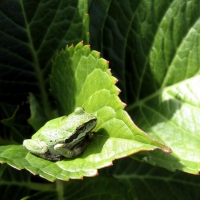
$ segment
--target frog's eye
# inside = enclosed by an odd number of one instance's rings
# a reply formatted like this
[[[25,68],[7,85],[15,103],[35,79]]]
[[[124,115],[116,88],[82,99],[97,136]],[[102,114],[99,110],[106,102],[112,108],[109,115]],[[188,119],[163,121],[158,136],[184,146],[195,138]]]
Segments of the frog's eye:
[[[77,131],[80,132],[84,132],[86,128],[86,126],[81,126],[77,128]]]

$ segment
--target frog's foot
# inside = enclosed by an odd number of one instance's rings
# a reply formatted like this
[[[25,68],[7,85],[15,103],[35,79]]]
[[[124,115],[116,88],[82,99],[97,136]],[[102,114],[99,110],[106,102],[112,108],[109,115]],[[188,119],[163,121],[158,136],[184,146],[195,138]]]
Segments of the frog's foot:
[[[38,156],[48,160],[54,161],[58,161],[62,159],[63,156],[59,155],[43,154],[39,155]]]

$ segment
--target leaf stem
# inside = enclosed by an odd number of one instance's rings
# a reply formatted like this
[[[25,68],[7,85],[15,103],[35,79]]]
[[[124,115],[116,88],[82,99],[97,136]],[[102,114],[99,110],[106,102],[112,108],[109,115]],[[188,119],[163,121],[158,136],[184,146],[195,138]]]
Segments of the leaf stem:
[[[58,200],[64,200],[63,195],[64,192],[62,191],[64,191],[63,186],[63,181],[57,179],[55,182],[56,184],[56,188],[58,195]]]
[[[159,89],[159,90],[154,93],[153,93],[150,95],[142,99],[137,101],[130,105],[125,108],[125,109],[127,112],[135,108],[136,107],[143,105],[144,103],[157,96],[162,93],[163,89]]]

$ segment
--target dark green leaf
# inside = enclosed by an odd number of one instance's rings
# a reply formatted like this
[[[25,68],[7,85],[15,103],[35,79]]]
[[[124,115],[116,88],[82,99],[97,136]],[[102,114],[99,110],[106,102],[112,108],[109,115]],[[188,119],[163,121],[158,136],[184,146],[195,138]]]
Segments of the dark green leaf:
[[[43,105],[46,114],[48,117],[48,95],[45,89],[49,88],[48,80],[48,76],[50,72],[51,64],[54,55],[68,44],[78,43],[83,40],[88,44],[88,26],[87,5],[86,1],[76,0],[47,0],[34,1],[30,0],[23,1],[15,0],[1,0],[0,5],[0,25],[1,29],[0,34],[0,41],[1,45],[0,52],[0,66],[2,73],[0,73],[0,98],[2,102],[9,102],[13,104],[17,104],[26,99],[28,93],[31,92],[39,96]]]
[[[152,166],[148,164],[135,161],[129,158],[124,158],[126,159],[115,161],[113,168],[107,168],[102,171],[102,175],[106,173],[110,175],[123,182],[126,186],[127,190],[134,194],[134,199],[147,200],[145,199],[152,200],[174,200],[183,199],[181,200],[195,199],[195,200],[199,199],[200,193],[199,189],[200,183],[199,176],[196,176],[178,171],[174,173],[164,169],[158,167]]]
[[[28,121],[29,123],[30,124],[31,124],[35,131],[36,131],[45,124],[45,123],[48,119],[44,114],[43,109],[40,104],[37,100],[32,93],[30,93],[29,100],[31,112],[31,116]]]

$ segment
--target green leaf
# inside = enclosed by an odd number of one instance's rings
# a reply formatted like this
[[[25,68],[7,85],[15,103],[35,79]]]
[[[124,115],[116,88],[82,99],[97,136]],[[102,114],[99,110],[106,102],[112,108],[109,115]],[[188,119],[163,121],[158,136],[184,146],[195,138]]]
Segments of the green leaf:
[[[92,47],[101,51],[105,58],[109,60],[113,71],[121,82],[119,84],[123,91],[122,98],[127,104],[127,110],[137,126],[146,132],[153,138],[169,146],[172,150],[174,154],[164,155],[157,151],[150,153],[142,153],[136,155],[137,159],[161,166],[171,170],[180,170],[191,173],[197,174],[200,170],[200,150],[199,142],[200,138],[199,121],[200,111],[199,113],[200,97],[199,88],[200,84],[199,65],[200,47],[199,43],[200,25],[200,1],[173,0],[160,1],[142,0],[140,1],[126,1],[119,3],[116,1],[92,1],[90,9],[91,16],[99,7],[101,12],[96,12],[97,17],[91,18]],[[94,40],[98,37],[101,40]],[[96,26],[97,22],[100,26]],[[98,22],[101,18],[101,23]]]
[[[167,170],[125,158],[113,162],[115,166],[99,170],[99,176],[94,178],[85,178],[81,181],[77,180],[63,181],[57,180],[53,183],[46,184],[44,179],[37,176],[30,177],[30,173],[25,170],[18,171],[10,167],[4,168],[6,164],[1,166],[0,194],[2,199],[92,199],[96,198],[111,199],[162,199],[199,199],[199,177],[178,171],[181,170],[193,173],[198,173],[199,160],[197,155],[199,151],[198,141],[199,135],[198,125],[199,121],[199,85],[198,81],[199,71],[199,47],[198,42],[199,28],[199,0],[167,0],[163,1],[157,0],[118,1],[112,0],[89,0],[89,5],[91,48],[101,52],[101,57],[109,60],[113,75],[120,80],[117,84],[122,91],[119,96],[128,105],[127,109],[131,117],[140,128],[147,131],[154,138],[172,147],[174,154],[164,154],[158,149],[152,152],[143,152],[134,154],[134,158],[176,171],[171,173]],[[87,1],[65,0],[59,0],[37,1],[27,0],[23,2],[18,0],[1,0],[0,7],[0,72],[0,120],[7,120],[0,124],[0,145],[21,143],[24,138],[30,138],[33,132],[25,128],[24,119],[28,119],[30,114],[19,107],[16,113],[16,104],[18,105],[27,98],[30,91],[37,99],[30,104],[33,109],[37,101],[45,111],[36,114],[34,120],[43,116],[50,119],[54,116],[52,109],[53,102],[52,98],[48,98],[49,92],[49,76],[52,61],[55,54],[67,45],[75,44],[80,41],[88,41],[87,33],[88,29]],[[33,163],[37,169],[39,174],[44,174],[43,169],[52,173],[49,164],[57,170],[57,166],[54,162],[43,163],[46,161],[30,154],[20,145],[13,145],[9,146],[1,146],[0,154],[3,156],[0,161],[9,162],[13,167],[26,165],[34,173]],[[68,107],[58,104],[60,116],[64,107],[68,114],[75,106],[78,95],[74,97],[72,92],[72,96],[66,96],[68,102],[74,98]],[[94,151],[92,145],[103,131],[96,130],[96,135],[86,151],[91,155]],[[66,40],[59,36],[63,31],[66,37],[70,36],[72,40]],[[32,156],[31,165],[27,162],[26,157]],[[95,114],[94,107],[87,106],[89,110]],[[27,38],[33,38],[33,45],[29,43]],[[76,162],[71,171],[80,165]],[[34,55],[39,59],[39,68],[36,61]],[[25,26],[26,15],[28,20],[28,26]],[[29,37],[27,28],[31,27]],[[54,180],[52,174],[48,180]],[[45,37],[45,29],[49,37]],[[60,175],[64,171],[61,166]],[[62,40],[62,45],[57,44]],[[44,64],[48,59],[48,65]],[[35,69],[41,69],[39,73]],[[22,11],[23,4],[25,9]]]
[[[88,178],[78,182],[73,180],[69,182],[70,183],[64,185],[64,196],[67,200],[66,196],[69,196],[70,199],[120,199],[125,200],[130,199],[134,199],[134,195],[129,191],[122,181],[120,181],[112,177],[106,176],[102,176],[100,177],[92,178],[88,179]],[[84,188],[83,186],[84,183]],[[76,189],[79,188],[78,190]]]
[[[199,187],[200,185],[200,181],[199,176],[196,176],[178,171],[174,172],[171,172],[162,168],[139,162],[129,158],[124,158],[123,160],[119,160],[115,161],[113,168],[106,168],[102,170],[102,174],[112,176],[123,183],[126,187],[129,192],[134,194],[134,199],[147,200],[145,199],[152,200],[160,200],[164,199],[169,200],[167,199],[176,200],[180,199],[183,200],[194,199],[198,199],[200,195]]]
[[[23,171],[19,171],[10,167],[6,167],[2,176],[1,177],[0,185],[1,197],[2,200],[9,199],[29,199],[29,194],[33,192],[34,191],[38,191],[36,194],[43,192],[43,196],[48,190],[48,194],[45,195],[48,197],[51,195],[52,198],[52,194],[53,192],[55,197],[56,196],[55,187],[51,183],[47,183],[43,182],[44,183],[33,182],[31,181],[31,177],[30,173],[24,170]],[[6,166],[6,164],[0,166],[0,169]]]
[[[6,168],[4,170],[3,176],[2,174],[0,184],[1,195],[1,199],[3,199],[3,200],[8,198],[11,199],[20,199],[26,195],[29,194],[30,190],[27,186],[29,184],[30,180],[30,175],[26,172],[24,171],[20,173],[19,172],[18,170],[8,167],[7,168],[5,163],[4,165],[1,165],[1,169],[2,167]],[[19,183],[21,184],[16,184]]]
[[[1,111],[3,111],[1,114],[3,117],[1,121],[0,122],[0,143],[1,145],[12,144],[21,144],[25,136],[29,136],[31,132],[32,131],[30,126],[28,126],[27,119],[27,118],[30,114],[29,112],[29,108],[28,104],[24,104],[19,106],[8,105],[6,104],[2,104],[1,103],[2,107]],[[5,114],[4,112],[3,110],[5,110]]]
[[[0,164],[0,178],[1,178],[7,166],[6,164],[2,164],[1,166]]]
[[[1,29],[0,34],[0,41],[1,45],[0,52],[0,67],[3,73],[0,74],[0,101],[13,104],[18,104],[25,100],[29,92],[33,92],[36,97],[40,99],[45,114],[49,117],[49,103],[47,91],[49,87],[48,76],[50,72],[52,61],[56,53],[69,44],[77,43],[83,40],[87,44],[89,40],[88,35],[88,26],[87,3],[86,1],[78,0],[61,0],[57,1],[53,0],[44,0],[36,1],[28,0],[24,1],[16,0],[1,0],[0,15],[0,25]]]
[[[124,105],[118,97],[118,90],[115,85],[116,79],[112,76],[111,76],[107,61],[99,57],[99,53],[94,51],[91,52],[89,46],[84,46],[80,42],[75,48],[72,46],[60,52],[57,56],[53,66],[51,81],[52,93],[57,99],[59,110],[61,114],[68,113],[67,111],[80,106],[84,107],[89,112],[94,113],[97,117],[98,123],[94,130],[95,131],[94,138],[83,154],[83,155],[75,159],[65,159],[56,163],[39,158],[31,154],[21,146],[0,147],[0,156],[2,162],[7,162],[8,164],[17,168],[24,168],[49,180],[53,180],[57,179],[66,180],[70,178],[78,179],[84,176],[93,176],[97,174],[97,169],[110,165],[111,165],[113,160],[142,151],[151,151],[158,148],[167,153],[170,153],[170,149],[164,145],[152,140],[143,132],[135,126],[127,114],[123,109]],[[15,152],[19,152],[16,158]]]
[[[44,114],[43,109],[40,104],[31,92],[29,98],[29,99],[31,114],[31,116],[28,121],[31,126],[32,124],[32,126],[34,129],[36,131],[45,124],[46,121],[48,120]]]
[[[37,199],[49,199],[53,200],[60,199],[82,199],[80,198],[89,199],[98,199],[100,193],[101,194],[101,198],[106,199],[112,198],[117,199],[115,198],[126,199],[133,199],[134,195],[129,191],[127,189],[123,182],[112,177],[104,176],[93,178],[85,179],[81,181],[73,180],[66,182],[58,180],[54,183],[47,183],[44,181],[41,183],[37,182],[37,178],[34,182],[30,182],[31,178],[29,173],[25,171],[20,172],[12,168],[7,168],[4,174],[1,179],[0,185],[1,191],[1,199],[3,200],[8,198],[11,199],[30,199],[28,200]],[[84,184],[84,187],[81,186]],[[107,188],[105,191],[105,187]],[[13,194],[13,190],[15,191]]]

